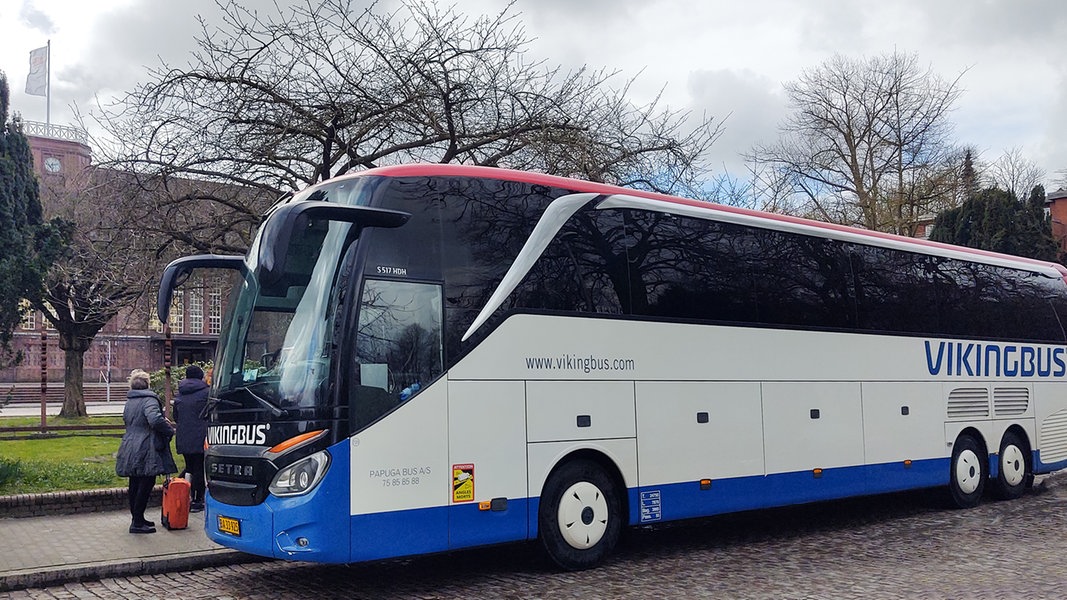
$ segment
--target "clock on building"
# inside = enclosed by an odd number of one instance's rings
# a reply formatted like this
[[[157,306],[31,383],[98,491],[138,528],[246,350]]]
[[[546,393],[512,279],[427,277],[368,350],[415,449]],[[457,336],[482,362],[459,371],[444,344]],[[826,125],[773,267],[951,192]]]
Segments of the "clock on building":
[[[50,173],[57,173],[62,169],[62,164],[59,158],[52,156],[46,158],[44,162],[44,166],[46,170]]]

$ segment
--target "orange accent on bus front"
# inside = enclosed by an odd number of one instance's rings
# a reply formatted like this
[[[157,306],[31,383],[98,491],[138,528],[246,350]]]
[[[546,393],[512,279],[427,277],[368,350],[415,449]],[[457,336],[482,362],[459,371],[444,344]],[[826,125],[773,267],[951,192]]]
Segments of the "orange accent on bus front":
[[[316,430],[299,435],[284,441],[268,450],[268,452],[275,453],[280,453],[294,446],[318,436],[326,430]]]

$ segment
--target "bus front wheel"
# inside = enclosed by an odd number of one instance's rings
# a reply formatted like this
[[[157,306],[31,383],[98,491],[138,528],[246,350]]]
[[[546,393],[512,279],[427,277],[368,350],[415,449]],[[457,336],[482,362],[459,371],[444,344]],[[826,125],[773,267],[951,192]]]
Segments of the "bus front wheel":
[[[562,568],[570,570],[586,569],[597,565],[610,553],[620,536],[622,525],[621,503],[617,487],[609,475],[595,462],[587,460],[575,460],[565,464],[552,474],[546,484],[540,501],[538,517],[539,537],[549,557]]]
[[[971,508],[976,506],[980,503],[988,474],[987,457],[985,457],[980,445],[971,435],[963,434],[954,443],[951,461],[950,490],[953,503],[960,508]]]

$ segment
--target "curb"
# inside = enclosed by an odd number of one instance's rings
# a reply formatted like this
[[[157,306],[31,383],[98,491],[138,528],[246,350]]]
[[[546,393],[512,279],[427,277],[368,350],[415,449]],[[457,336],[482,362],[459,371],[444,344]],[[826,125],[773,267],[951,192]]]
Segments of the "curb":
[[[107,488],[85,490],[32,494],[0,496],[0,514],[4,518],[23,518],[93,512],[103,512],[128,509],[128,488]],[[149,507],[160,506],[162,501],[162,486],[157,484],[154,488],[149,500]]]
[[[267,561],[272,559],[220,547],[216,549],[183,552],[149,557],[75,563],[49,567],[0,572],[0,594],[30,588],[41,588],[109,578],[159,574],[246,563]],[[62,492],[0,496],[0,524],[7,518],[27,518],[128,510],[128,488],[108,488]],[[157,485],[154,489],[149,504],[150,508],[161,505],[162,487]]]
[[[272,560],[267,558],[228,549],[183,553],[160,557],[101,563],[83,563],[51,568],[8,572],[0,574],[0,593],[30,588],[41,588],[116,577],[127,577],[141,575],[150,575]]]

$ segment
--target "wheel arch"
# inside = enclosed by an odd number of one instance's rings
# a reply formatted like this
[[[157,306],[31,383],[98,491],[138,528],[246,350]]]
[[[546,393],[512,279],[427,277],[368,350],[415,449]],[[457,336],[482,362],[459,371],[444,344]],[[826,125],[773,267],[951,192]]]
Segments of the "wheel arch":
[[[973,426],[968,426],[958,432],[953,443],[953,447],[959,440],[959,439],[965,435],[971,436],[979,446],[984,457],[987,461],[991,460],[990,451],[990,447],[985,435],[977,428]],[[999,441],[997,447],[999,449]]]
[[[582,448],[571,451],[560,457],[548,472],[542,483],[537,495],[539,499],[544,495],[547,484],[559,470],[568,463],[580,460],[587,460],[598,465],[612,481],[619,493],[622,511],[628,523],[631,519],[630,514],[630,503],[629,492],[621,468],[609,455],[600,450],[592,448]],[[541,526],[538,522],[537,530]]]
[[[1000,443],[998,443],[998,450],[1000,444],[1009,433],[1014,433],[1026,444],[1025,453],[1028,462],[1032,460],[1033,442],[1030,435],[1022,425],[1018,423],[1013,423],[1002,433]]]

